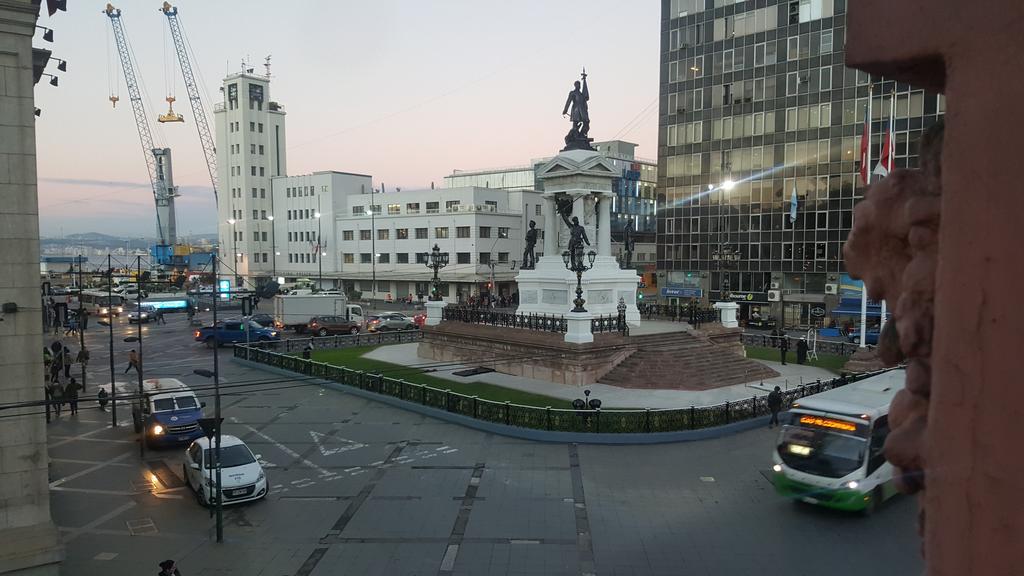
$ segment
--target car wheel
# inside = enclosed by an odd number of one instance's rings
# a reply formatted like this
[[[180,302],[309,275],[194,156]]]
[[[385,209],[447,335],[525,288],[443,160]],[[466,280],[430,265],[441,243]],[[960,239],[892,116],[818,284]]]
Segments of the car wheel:
[[[328,330],[325,328],[320,328],[317,333],[319,337],[320,336],[323,337],[328,335]]]
[[[204,490],[201,486],[200,488],[194,491],[197,501],[203,508],[211,506],[206,498]]]
[[[360,330],[358,326],[354,326],[350,328],[349,333],[353,335],[355,335],[359,334]]]
[[[215,338],[213,337],[208,337],[205,341],[207,348],[214,349],[217,347],[217,343]]]
[[[860,343],[860,337],[858,336],[853,338],[853,343],[859,345]]]
[[[389,327],[385,326],[379,326],[377,329],[378,332],[384,332],[389,330]]]

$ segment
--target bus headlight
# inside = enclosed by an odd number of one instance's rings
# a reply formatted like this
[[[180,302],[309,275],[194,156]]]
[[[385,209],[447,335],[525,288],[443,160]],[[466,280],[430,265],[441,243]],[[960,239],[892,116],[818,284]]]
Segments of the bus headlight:
[[[782,472],[782,467],[780,464],[776,464],[772,466],[773,471],[777,473]]]
[[[850,489],[857,489],[859,485],[860,484],[856,481],[850,481],[846,483],[846,487]]]
[[[151,430],[153,435],[161,435],[164,433],[164,429],[162,425],[157,424],[153,426]]]
[[[101,308],[100,310],[100,314],[103,315],[104,315],[108,314],[109,310],[106,308]]]

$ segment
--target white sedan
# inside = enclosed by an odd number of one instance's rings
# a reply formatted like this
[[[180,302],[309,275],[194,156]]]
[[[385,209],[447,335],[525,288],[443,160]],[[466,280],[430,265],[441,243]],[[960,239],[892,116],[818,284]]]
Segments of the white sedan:
[[[254,454],[242,440],[230,435],[222,435],[220,453],[223,501],[225,505],[257,500],[267,496],[268,486],[265,474],[258,460],[259,456]],[[206,507],[216,502],[216,471],[213,464],[214,459],[215,443],[203,436],[195,441],[186,450],[186,461],[183,466],[186,483],[195,493],[200,503]]]

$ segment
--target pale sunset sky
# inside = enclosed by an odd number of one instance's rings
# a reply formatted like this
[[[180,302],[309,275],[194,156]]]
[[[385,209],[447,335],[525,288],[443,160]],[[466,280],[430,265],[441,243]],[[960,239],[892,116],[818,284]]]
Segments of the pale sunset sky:
[[[272,55],[270,98],[285,106],[289,175],[336,170],[370,174],[389,189],[439,187],[452,169],[474,169],[527,164],[530,159],[556,154],[570,125],[560,115],[567,93],[585,65],[590,89],[591,136],[598,140],[622,139],[639,144],[638,156],[656,158],[660,1],[591,0],[333,0],[179,0],[180,21],[198,59],[192,63],[205,84],[208,118],[221,95],[218,89],[226,72],[237,72],[244,58],[261,74],[264,56]],[[41,232],[44,237],[91,231],[123,236],[154,235],[155,220],[151,189],[103,1],[71,0],[67,13],[40,17],[39,25],[55,28],[55,43],[45,43],[40,30],[33,43],[68,61],[68,72],[58,72],[53,61],[46,71],[60,76],[59,87],[50,86],[45,78],[36,86],[38,175]],[[190,107],[159,0],[122,0],[123,19],[147,93],[155,141],[173,149],[175,180],[182,195],[177,201],[178,235],[213,233],[216,219],[212,191]],[[157,124],[155,114],[165,112],[167,91],[176,95],[175,111],[185,116],[185,124]],[[115,109],[108,99],[115,81],[120,98]]]

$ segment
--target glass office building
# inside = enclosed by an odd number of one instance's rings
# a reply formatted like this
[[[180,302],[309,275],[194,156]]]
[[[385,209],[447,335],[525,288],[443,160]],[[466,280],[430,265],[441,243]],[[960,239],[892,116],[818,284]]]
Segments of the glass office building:
[[[792,328],[839,322],[840,294],[845,272],[841,249],[852,227],[854,206],[865,190],[859,176],[861,136],[870,93],[872,100],[872,170],[877,160],[889,118],[890,104],[895,97],[895,167],[916,167],[918,145],[923,131],[943,115],[943,98],[906,85],[871,76],[843,66],[847,0],[769,0],[755,3],[726,0],[662,0],[658,169],[657,264],[662,301],[695,297],[714,302],[728,297],[741,303],[741,319],[770,315]],[[794,190],[796,197],[796,221],[791,218]],[[738,253],[736,260],[724,262],[727,253]]]

